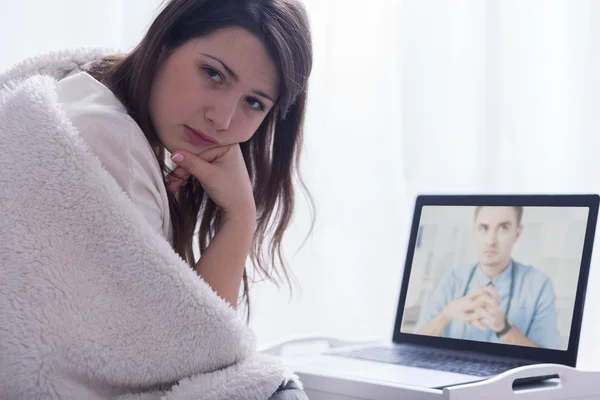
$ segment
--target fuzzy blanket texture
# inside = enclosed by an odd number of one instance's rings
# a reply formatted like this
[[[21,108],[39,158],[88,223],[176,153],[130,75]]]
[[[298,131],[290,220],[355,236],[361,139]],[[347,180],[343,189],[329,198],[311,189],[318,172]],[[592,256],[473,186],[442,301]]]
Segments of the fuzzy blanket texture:
[[[267,399],[282,383],[298,378],[280,362],[257,351],[253,334],[232,308],[212,291],[173,250],[167,241],[154,231],[129,198],[91,152],[57,102],[55,83],[87,62],[109,53],[109,49],[77,49],[50,53],[26,60],[0,75],[0,399],[163,399],[168,400]]]

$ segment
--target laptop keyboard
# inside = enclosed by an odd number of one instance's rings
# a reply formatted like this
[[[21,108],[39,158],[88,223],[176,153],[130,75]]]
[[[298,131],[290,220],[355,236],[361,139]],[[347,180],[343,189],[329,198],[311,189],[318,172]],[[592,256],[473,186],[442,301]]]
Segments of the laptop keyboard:
[[[421,368],[431,369],[483,377],[499,374],[509,370],[526,364],[511,361],[485,360],[474,359],[459,355],[446,354],[425,349],[406,347],[402,347],[374,347],[358,349],[342,352],[329,353],[335,355],[388,363]]]

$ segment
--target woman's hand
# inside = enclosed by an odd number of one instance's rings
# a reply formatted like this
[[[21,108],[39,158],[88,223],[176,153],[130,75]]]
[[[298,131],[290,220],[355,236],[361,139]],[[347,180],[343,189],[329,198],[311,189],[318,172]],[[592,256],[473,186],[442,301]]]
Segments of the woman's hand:
[[[256,214],[256,209],[250,180],[242,153],[239,144],[230,145],[211,148],[198,155],[182,150],[173,152],[171,159],[177,166],[169,180],[169,190],[179,188],[185,184],[190,175],[194,176],[201,184],[208,195],[224,212],[226,218],[251,217],[254,221]],[[180,160],[177,155],[182,156]]]

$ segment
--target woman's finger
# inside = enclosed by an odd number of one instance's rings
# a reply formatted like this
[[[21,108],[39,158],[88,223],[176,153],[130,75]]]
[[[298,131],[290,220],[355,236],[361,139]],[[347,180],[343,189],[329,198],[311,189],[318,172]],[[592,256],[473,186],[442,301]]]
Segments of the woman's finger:
[[[171,160],[180,168],[190,172],[191,175],[195,176],[198,180],[204,184],[211,180],[212,176],[210,172],[214,170],[214,168],[211,164],[211,162],[216,160],[221,157],[228,151],[229,147],[218,147],[216,148],[212,148],[202,153],[198,156],[183,150],[179,150],[171,155]]]
[[[181,167],[176,167],[169,175],[169,176],[174,177],[176,177],[187,180],[191,175],[190,173]]]
[[[172,177],[167,184],[167,189],[172,193],[176,193],[184,186],[188,183],[188,180],[181,179],[177,177]]]
[[[178,167],[171,171],[167,177],[167,189],[172,193],[177,193],[183,186],[187,184],[191,175],[188,171],[181,167]]]
[[[180,189],[180,185],[172,183],[169,183],[167,186],[167,190],[171,193],[176,193]]]

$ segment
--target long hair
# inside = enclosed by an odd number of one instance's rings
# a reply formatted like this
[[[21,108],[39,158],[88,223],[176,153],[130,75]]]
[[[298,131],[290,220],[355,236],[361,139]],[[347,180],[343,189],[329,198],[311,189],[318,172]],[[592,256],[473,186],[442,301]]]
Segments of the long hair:
[[[162,49],[166,47],[168,54],[190,40],[226,27],[242,27],[261,40],[278,69],[279,77],[279,98],[251,139],[240,144],[252,184],[257,212],[256,228],[249,256],[259,278],[277,283],[284,279],[291,285],[290,275],[282,251],[282,239],[294,211],[294,178],[305,193],[313,214],[315,207],[298,170],[303,138],[303,130],[309,77],[312,67],[312,45],[307,14],[299,0],[169,0],[161,10],[138,45],[127,55],[106,57],[92,64],[87,71],[110,89],[123,104],[144,133],[154,151],[165,178],[171,172],[165,161],[166,151],[158,137],[149,112],[149,98],[156,71],[165,58]],[[173,231],[173,249],[193,268],[195,264],[193,242],[198,223],[198,249],[203,253],[218,230],[221,220],[220,210],[204,191],[200,183],[192,177],[176,197],[168,192],[169,205]],[[248,267],[243,272],[243,297],[246,301],[248,321],[250,312]]]

